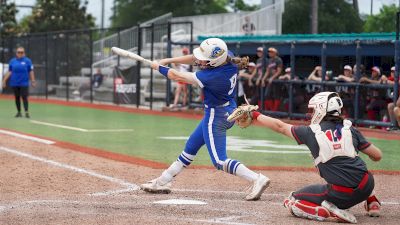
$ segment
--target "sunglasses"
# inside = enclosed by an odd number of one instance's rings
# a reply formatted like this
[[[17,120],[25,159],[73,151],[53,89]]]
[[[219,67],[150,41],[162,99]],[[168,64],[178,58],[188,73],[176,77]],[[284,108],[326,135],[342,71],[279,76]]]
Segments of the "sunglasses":
[[[25,52],[21,51],[17,51],[17,54],[23,54]]]

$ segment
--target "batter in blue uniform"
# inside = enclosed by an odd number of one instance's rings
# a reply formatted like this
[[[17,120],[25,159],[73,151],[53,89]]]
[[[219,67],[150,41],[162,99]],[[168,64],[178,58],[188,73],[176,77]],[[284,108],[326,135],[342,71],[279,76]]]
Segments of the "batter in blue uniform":
[[[16,57],[12,58],[9,63],[9,70],[6,74],[3,81],[3,88],[5,88],[8,80],[9,80],[9,86],[13,89],[15,97],[15,101],[17,110],[17,113],[15,117],[22,117],[21,110],[21,106],[20,99],[22,98],[26,117],[29,118],[28,107],[29,80],[30,82],[30,79],[34,88],[36,83],[34,75],[32,62],[29,58],[25,56],[25,51],[23,47],[18,47],[16,53]]]
[[[270,180],[266,176],[253,172],[237,160],[228,158],[226,151],[226,132],[233,126],[234,122],[228,122],[227,118],[233,111],[236,107],[235,99],[238,70],[238,64],[242,67],[247,66],[244,59],[233,58],[229,53],[225,42],[217,38],[209,38],[202,42],[200,46],[194,50],[193,55],[188,55],[179,57],[163,59],[159,62],[153,62],[152,67],[168,78],[180,82],[184,82],[197,85],[203,89],[204,97],[204,116],[202,120],[194,131],[190,136],[183,151],[175,162],[157,178],[141,185],[141,189],[147,192],[158,193],[170,193],[172,179],[193,161],[199,149],[205,144],[213,164],[217,169],[243,178],[253,183],[252,187],[246,195],[245,200],[258,200],[264,190],[268,187]],[[191,64],[195,63],[200,66],[201,70],[194,73],[190,72],[181,72],[165,66],[172,63]]]

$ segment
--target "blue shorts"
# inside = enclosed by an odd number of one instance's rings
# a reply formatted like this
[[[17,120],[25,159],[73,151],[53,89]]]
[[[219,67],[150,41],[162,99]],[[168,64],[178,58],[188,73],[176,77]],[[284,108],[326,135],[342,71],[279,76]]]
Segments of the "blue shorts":
[[[237,107],[234,105],[224,107],[216,108],[206,108],[204,117],[192,134],[190,136],[187,142],[185,147],[184,152],[194,156],[203,145],[206,144],[209,154],[211,158],[212,162],[217,169],[222,169],[224,161],[227,159],[226,148],[226,131],[231,128],[234,124],[234,122],[228,122],[227,118],[233,111]]]

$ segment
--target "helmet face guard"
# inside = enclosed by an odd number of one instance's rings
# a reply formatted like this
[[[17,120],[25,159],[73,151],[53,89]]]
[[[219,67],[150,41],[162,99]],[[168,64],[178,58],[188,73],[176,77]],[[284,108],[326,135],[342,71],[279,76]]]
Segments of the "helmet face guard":
[[[319,124],[326,115],[340,116],[341,112],[341,108],[343,107],[343,103],[341,99],[337,93],[335,92],[321,92],[312,97],[309,102],[308,106],[310,115],[309,113],[308,115],[311,119],[311,124]]]

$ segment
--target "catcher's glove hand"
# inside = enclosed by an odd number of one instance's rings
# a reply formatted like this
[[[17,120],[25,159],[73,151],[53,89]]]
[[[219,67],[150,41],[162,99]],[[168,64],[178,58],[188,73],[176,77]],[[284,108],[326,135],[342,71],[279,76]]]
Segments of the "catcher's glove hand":
[[[249,127],[253,120],[252,115],[251,113],[258,110],[258,106],[251,105],[247,104],[249,105],[244,105],[240,106],[234,110],[230,116],[226,119],[230,122],[236,121],[238,125],[242,128],[244,128]]]

